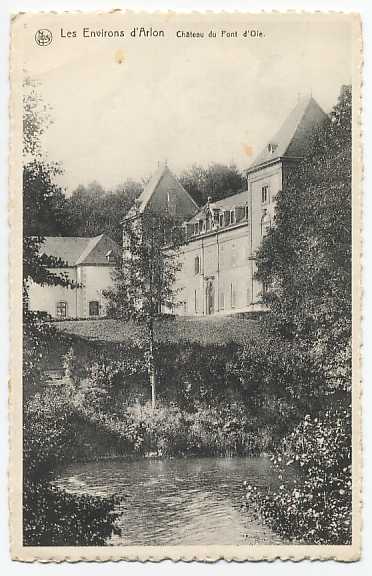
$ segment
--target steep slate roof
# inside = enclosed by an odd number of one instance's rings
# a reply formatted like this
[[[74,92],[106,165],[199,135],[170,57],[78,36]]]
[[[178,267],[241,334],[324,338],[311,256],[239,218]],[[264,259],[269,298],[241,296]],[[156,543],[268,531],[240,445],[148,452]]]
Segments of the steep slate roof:
[[[242,192],[229,196],[221,200],[215,202],[211,202],[209,205],[211,209],[229,210],[234,208],[236,206],[244,206],[248,201],[248,191],[242,191]],[[198,212],[195,216],[188,220],[187,223],[192,223],[197,222],[204,213],[207,204],[205,204]]]
[[[142,214],[150,202],[154,194],[155,194],[163,179],[166,175],[171,177],[175,185],[183,194],[187,195],[197,209],[198,207],[196,203],[192,198],[190,194],[188,193],[169,169],[167,165],[161,165],[158,169],[152,176],[137,200],[135,206],[130,209],[125,219],[130,218],[138,214]]]
[[[40,252],[49,256],[53,256],[62,260],[69,266],[74,266],[82,264],[108,264],[106,256],[109,249],[115,254],[120,254],[120,249],[117,243],[104,234],[93,238],[79,237],[46,237],[40,247]]]
[[[300,158],[304,153],[307,140],[314,128],[324,121],[328,117],[312,96],[299,99],[299,100],[284,122],[281,127],[249,167],[248,172],[261,165],[271,162],[280,158]],[[269,150],[269,145],[274,146],[274,151]]]

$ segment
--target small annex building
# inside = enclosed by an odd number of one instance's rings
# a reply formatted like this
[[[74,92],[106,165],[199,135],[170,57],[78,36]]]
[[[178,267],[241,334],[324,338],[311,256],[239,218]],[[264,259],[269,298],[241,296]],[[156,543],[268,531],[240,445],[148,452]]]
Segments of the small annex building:
[[[66,275],[70,279],[81,286],[77,288],[68,288],[60,286],[39,285],[32,282],[29,287],[29,310],[44,312],[54,318],[60,319],[77,318],[92,318],[104,316],[106,311],[105,301],[102,292],[112,286],[111,270],[122,253],[119,245],[106,235],[103,234],[93,238],[81,237],[46,237],[40,248],[40,252],[48,256],[52,256],[61,260],[63,265],[58,268],[53,268],[53,273]]]
[[[246,171],[246,188],[239,193],[216,202],[210,197],[205,205],[199,208],[188,193],[165,165],[157,171],[140,197],[136,210],[128,213],[126,220],[138,216],[150,206],[159,210],[166,208],[184,220],[185,240],[180,257],[182,266],[176,282],[179,293],[179,306],[173,311],[177,314],[193,316],[263,311],[262,298],[263,288],[255,277],[255,256],[263,238],[274,222],[276,196],[287,184],[289,174],[294,170],[303,157],[312,131],[329,117],[312,97],[300,98],[280,128]],[[125,246],[125,223],[124,219],[123,240]]]

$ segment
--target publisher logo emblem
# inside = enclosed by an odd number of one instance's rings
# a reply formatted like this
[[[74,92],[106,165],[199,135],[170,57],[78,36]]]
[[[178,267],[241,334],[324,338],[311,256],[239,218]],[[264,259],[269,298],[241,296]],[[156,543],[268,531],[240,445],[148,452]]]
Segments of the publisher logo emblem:
[[[36,43],[40,46],[47,46],[51,44],[52,40],[52,33],[50,30],[46,29],[40,29],[36,32],[35,37],[35,39]]]

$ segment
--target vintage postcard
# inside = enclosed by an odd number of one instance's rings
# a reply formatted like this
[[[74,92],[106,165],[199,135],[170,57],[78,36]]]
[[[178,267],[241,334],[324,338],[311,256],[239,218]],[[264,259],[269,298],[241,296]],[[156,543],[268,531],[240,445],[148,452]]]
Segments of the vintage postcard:
[[[13,17],[11,34],[10,255],[11,283],[10,521],[12,558],[25,561],[126,560],[218,560],[317,559],[358,560],[361,552],[361,332],[361,123],[362,29],[359,15],[336,13],[155,13],[114,11],[110,13],[22,13]]]

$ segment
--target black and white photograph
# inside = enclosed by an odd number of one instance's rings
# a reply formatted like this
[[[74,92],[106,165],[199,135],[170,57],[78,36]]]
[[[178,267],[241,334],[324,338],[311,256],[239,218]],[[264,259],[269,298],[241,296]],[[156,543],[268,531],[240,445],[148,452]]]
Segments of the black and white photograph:
[[[358,15],[330,13],[222,13],[188,14],[115,11],[111,13],[24,13],[13,16],[11,46],[11,334],[11,513],[12,557],[20,560],[109,559],[217,559],[308,558],[354,560],[360,555],[360,379],[361,55],[361,27]]]

